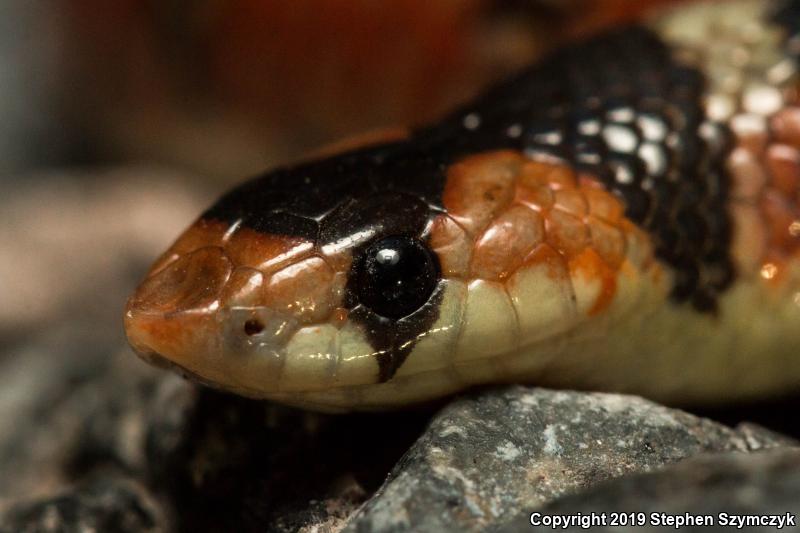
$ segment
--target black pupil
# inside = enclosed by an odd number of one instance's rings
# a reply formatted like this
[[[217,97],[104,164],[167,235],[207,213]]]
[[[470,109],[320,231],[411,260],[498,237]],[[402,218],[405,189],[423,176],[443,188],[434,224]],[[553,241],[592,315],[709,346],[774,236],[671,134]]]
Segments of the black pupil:
[[[366,250],[359,271],[358,290],[360,302],[374,312],[384,317],[397,319],[409,315],[424,305],[428,300],[438,281],[438,267],[432,252],[422,243],[416,239],[404,236],[394,236],[381,239],[371,244]]]

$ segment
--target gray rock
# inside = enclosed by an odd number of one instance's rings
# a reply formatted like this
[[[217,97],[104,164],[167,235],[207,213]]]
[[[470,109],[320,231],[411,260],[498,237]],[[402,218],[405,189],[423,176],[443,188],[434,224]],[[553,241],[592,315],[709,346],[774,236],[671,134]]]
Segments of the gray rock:
[[[79,532],[95,531],[110,532],[162,532],[170,529],[166,515],[153,499],[137,482],[127,479],[109,476],[85,483],[55,496],[27,503],[19,503],[4,513],[0,527],[0,533]]]
[[[584,492],[562,498],[538,510],[541,516],[572,515],[579,513],[586,517],[606,515],[606,525],[592,527],[592,531],[610,531],[620,529],[610,526],[611,512],[624,513],[644,513],[633,517],[641,520],[645,527],[636,527],[640,531],[676,528],[665,523],[669,516],[685,520],[687,512],[691,517],[710,517],[712,528],[696,521],[682,527],[681,531],[731,530],[729,517],[720,517],[720,513],[731,515],[773,515],[784,518],[788,512],[796,521],[800,516],[800,448],[762,451],[749,455],[734,452],[723,454],[706,455],[689,459],[654,472],[624,477],[600,484]],[[524,512],[505,527],[496,532],[531,531],[529,512]],[[759,527],[743,527],[741,531],[776,531],[775,526]],[[799,527],[785,527],[786,531],[798,531]],[[573,531],[581,530],[580,526],[567,528]]]
[[[91,474],[94,470],[114,468],[131,474],[144,475],[147,467],[144,454],[146,430],[152,425],[151,419],[161,381],[181,381],[139,361],[126,350],[121,350],[113,357],[103,357],[80,348],[84,335],[65,335],[58,332],[57,336],[43,335],[39,345],[28,345],[26,353],[0,362],[0,370],[19,369],[3,375],[1,382],[5,402],[0,402],[0,509],[15,500],[46,496]],[[61,358],[53,357],[56,349],[60,350]]]
[[[150,484],[168,498],[172,508],[180,510],[177,517],[181,531],[238,531],[253,532],[338,531],[349,517],[382,484],[386,474],[423,430],[431,412],[405,412],[346,415],[320,415],[249,400],[198,388],[190,395],[183,388],[170,385],[156,393],[161,398],[153,404],[146,440],[146,453]]]
[[[791,444],[790,440],[750,426],[737,430],[635,397],[594,393],[563,392],[511,386],[465,397],[450,404],[433,419],[426,432],[405,455],[391,472],[386,482],[348,524],[346,531],[478,531],[511,519],[522,509],[532,509],[569,493],[585,489],[612,478],[650,470],[705,452],[739,451],[743,452]]]

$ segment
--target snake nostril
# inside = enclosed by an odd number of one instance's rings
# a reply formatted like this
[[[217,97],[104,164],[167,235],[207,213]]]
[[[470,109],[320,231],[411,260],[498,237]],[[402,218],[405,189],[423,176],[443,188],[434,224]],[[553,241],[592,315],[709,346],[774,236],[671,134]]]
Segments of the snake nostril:
[[[300,326],[297,319],[291,315],[263,306],[256,306],[247,308],[239,307],[224,308],[222,314],[220,335],[225,345],[226,353],[237,354],[244,356],[248,354],[269,353],[282,350]]]
[[[221,249],[216,247],[207,247],[199,249],[176,260],[144,281],[130,302],[129,308],[133,311],[148,314],[165,314],[191,311],[210,310],[218,300],[219,294],[230,275],[232,267],[230,262]]]

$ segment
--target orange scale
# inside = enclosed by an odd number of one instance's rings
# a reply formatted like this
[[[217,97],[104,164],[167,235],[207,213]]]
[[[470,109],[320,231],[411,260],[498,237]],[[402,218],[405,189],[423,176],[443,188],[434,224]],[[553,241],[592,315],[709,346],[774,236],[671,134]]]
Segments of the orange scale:
[[[770,120],[770,129],[776,139],[781,142],[800,148],[800,107],[792,106],[783,109],[774,114]]]
[[[503,280],[512,274],[522,263],[527,253],[536,246],[542,243],[544,239],[544,224],[541,214],[524,206],[513,206],[495,219],[477,241],[470,269],[471,277],[490,280]]]
[[[235,265],[253,268],[260,270],[267,275],[311,253],[313,249],[313,243],[302,238],[265,234],[246,228],[239,228],[225,242],[224,249]]]
[[[275,272],[266,284],[265,297],[266,304],[274,309],[290,313],[304,323],[318,322],[328,317],[334,308],[339,307],[343,288],[343,276],[337,276],[335,271],[321,258],[315,256],[304,259]]]
[[[171,315],[185,312],[207,314],[215,309],[219,304],[219,298],[232,272],[232,264],[220,247],[208,246],[181,256],[155,274],[149,276],[140,286],[128,304],[129,309],[133,309],[140,313]]]
[[[221,246],[225,235],[229,228],[229,224],[213,220],[199,219],[182,233],[172,246],[157,259],[149,271],[148,275],[154,274],[182,256],[204,247],[211,246]]]
[[[578,176],[578,183],[579,187],[593,190],[606,191],[606,186],[595,176],[590,174],[584,173],[580,173]]]
[[[596,189],[585,189],[584,196],[587,202],[590,214],[594,216],[602,219],[612,224],[618,223],[622,218],[624,213],[624,209],[622,204],[618,198],[604,190]]]
[[[588,204],[583,193],[580,189],[562,189],[554,191],[555,197],[555,208],[580,217],[585,216],[588,212]]]
[[[771,176],[770,184],[776,189],[787,195],[794,195],[800,192],[800,150],[785,144],[774,144],[769,147],[766,153],[765,162]]]
[[[553,191],[548,187],[544,185],[534,185],[532,186],[517,186],[515,193],[514,202],[520,204],[524,205],[532,209],[540,211],[552,207],[555,200]]]
[[[223,305],[230,307],[256,307],[264,305],[264,293],[263,288],[264,280],[264,276],[260,271],[246,267],[238,267],[231,274],[220,295],[220,300]]]
[[[626,246],[626,241],[624,233],[618,228],[595,217],[590,217],[588,223],[591,239],[591,246],[606,263],[615,268],[619,266],[625,258]]]
[[[446,215],[441,215],[435,218],[431,226],[429,241],[430,247],[438,256],[442,273],[446,277],[465,277],[468,271],[473,242],[464,229],[460,226],[450,217]]]
[[[559,210],[553,209],[548,212],[545,219],[546,240],[559,251],[569,256],[575,255],[581,252],[589,243],[589,233],[585,223],[579,218]]]
[[[470,233],[474,234],[483,229],[493,218],[513,201],[515,190],[514,183],[523,159],[518,153],[511,151],[495,151],[468,157],[454,164],[449,168],[443,195],[443,203],[449,214]]]
[[[563,164],[544,161],[533,160],[525,163],[522,167],[519,181],[522,186],[531,187],[538,185],[544,185],[554,190],[576,187],[576,175],[569,167]]]

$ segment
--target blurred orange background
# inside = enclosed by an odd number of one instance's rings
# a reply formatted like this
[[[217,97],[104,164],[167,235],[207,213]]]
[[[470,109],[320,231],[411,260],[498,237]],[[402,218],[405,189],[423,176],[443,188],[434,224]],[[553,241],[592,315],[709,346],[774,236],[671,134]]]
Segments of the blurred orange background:
[[[634,15],[662,1],[610,0],[440,0],[425,2],[410,0],[295,0],[115,1],[81,0],[60,3],[54,26],[59,37],[55,52],[60,85],[56,99],[61,125],[84,136],[80,144],[91,156],[113,160],[146,159],[187,167],[206,175],[233,178],[259,171],[265,166],[294,159],[305,151],[347,135],[381,127],[416,124],[428,121],[479,91],[490,82],[524,66],[560,40]]]

